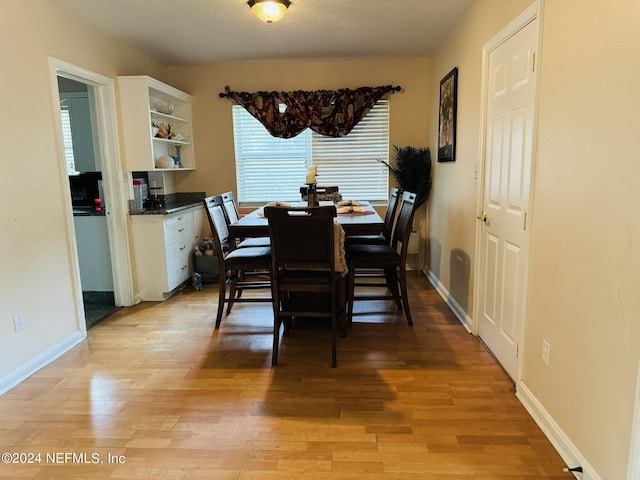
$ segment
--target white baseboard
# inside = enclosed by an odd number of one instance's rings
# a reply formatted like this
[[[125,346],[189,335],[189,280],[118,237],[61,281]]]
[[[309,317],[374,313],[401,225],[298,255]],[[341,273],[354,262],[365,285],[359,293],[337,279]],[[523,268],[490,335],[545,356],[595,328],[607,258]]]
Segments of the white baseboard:
[[[2,395],[42,368],[50,363],[84,340],[86,337],[86,332],[77,331],[67,337],[17,369],[0,379],[0,395]]]
[[[565,462],[571,468],[579,466],[583,469],[583,473],[573,473],[578,480],[603,480],[580,452],[567,435],[560,427],[546,410],[543,406],[523,382],[519,382],[516,393],[517,397],[526,409]]]
[[[451,309],[455,316],[470,333],[472,332],[472,319],[456,301],[450,294],[447,289],[443,286],[436,275],[432,271],[428,270],[426,273],[428,279],[446,303]]]

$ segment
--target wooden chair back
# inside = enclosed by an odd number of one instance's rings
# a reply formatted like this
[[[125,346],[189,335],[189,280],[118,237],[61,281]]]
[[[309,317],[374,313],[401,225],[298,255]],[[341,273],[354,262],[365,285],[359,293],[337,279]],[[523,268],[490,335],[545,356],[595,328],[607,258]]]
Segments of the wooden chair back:
[[[340,275],[335,268],[334,218],[337,212],[335,206],[321,207],[265,207],[264,214],[268,220],[271,240],[271,278],[274,318],[274,329],[272,365],[276,365],[278,360],[279,330],[284,320],[286,333],[287,322],[292,318],[301,317],[325,317],[328,313],[309,308],[309,301],[302,301],[299,296],[302,292],[321,292],[329,296],[328,302],[330,310],[332,337],[332,367],[337,365],[336,331],[337,327],[338,280]],[[297,296],[297,301],[292,299],[290,295]]]
[[[225,252],[234,248],[234,242],[230,242],[230,236],[222,199],[222,196],[211,196],[204,199],[205,208],[211,229],[214,242],[214,250],[220,266],[220,271],[223,271]]]
[[[402,193],[402,191],[398,188],[394,186],[391,190],[386,213],[384,219],[383,235],[390,243],[392,235],[394,224],[395,219],[399,202],[399,198]]]
[[[416,202],[415,204],[416,194],[414,193],[405,191],[402,194],[400,209],[393,233],[391,244],[391,247],[397,250],[400,243],[400,253],[402,262],[406,262],[408,247],[410,236],[413,226],[413,220],[415,212]]]
[[[234,193],[231,191],[221,194],[224,209],[226,216],[228,224],[236,222],[239,218],[239,214],[235,200]]]
[[[271,207],[267,206],[264,210],[264,215],[268,219],[274,263],[273,267],[282,268],[309,269],[321,269],[334,270],[334,224],[333,220],[336,215],[336,210],[335,206],[311,207]]]

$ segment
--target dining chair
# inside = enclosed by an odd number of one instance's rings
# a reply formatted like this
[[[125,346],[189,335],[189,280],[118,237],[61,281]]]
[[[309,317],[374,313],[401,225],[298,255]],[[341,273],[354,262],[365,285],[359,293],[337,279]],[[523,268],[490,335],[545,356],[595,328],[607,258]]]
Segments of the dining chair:
[[[235,197],[232,191],[228,191],[221,195],[223,203],[224,210],[227,217],[230,223],[237,221],[240,217],[235,200]]]
[[[246,279],[255,277],[246,272],[260,271],[262,272],[270,270],[271,258],[271,252],[270,247],[257,247],[237,248],[234,240],[230,236],[224,212],[223,202],[221,196],[211,196],[204,199],[204,203],[212,233],[214,244],[214,251],[217,258],[220,272],[218,308],[215,325],[215,330],[220,327],[225,303],[227,303],[227,316],[235,302],[271,302],[271,297],[240,297],[239,295],[243,290],[264,289],[270,289],[271,282],[262,275],[258,276],[258,280],[252,281]],[[227,283],[229,283],[229,295],[227,296]]]
[[[237,206],[233,192],[229,191],[222,194],[220,196],[224,209],[223,210],[227,224],[228,225],[239,220],[240,216],[238,212]],[[256,237],[254,238],[240,238],[236,239],[236,247],[240,248],[255,247],[262,247],[271,245],[268,237]]]
[[[272,365],[277,366],[281,324],[285,324],[285,336],[288,332],[287,324],[295,317],[331,317],[332,368],[337,366],[337,349],[336,345],[339,290],[341,274],[336,269],[334,236],[336,211],[335,206],[311,207],[274,207],[266,206],[263,211],[268,220],[271,243],[271,279],[274,319]],[[310,310],[308,296],[314,292],[329,294],[330,312]]]
[[[347,324],[351,325],[353,317],[353,305],[355,300],[395,300],[399,309],[403,311],[409,326],[413,325],[408,299],[406,277],[407,279],[406,262],[409,242],[416,205],[415,200],[417,194],[410,192],[404,192],[402,196],[399,214],[392,236],[390,245],[377,245],[357,244],[345,246],[348,266],[347,287]],[[384,283],[368,284],[368,286],[382,286],[389,289],[390,294],[380,295],[355,295],[356,284],[355,280],[358,273],[363,269],[383,269],[383,274]]]
[[[399,196],[403,193],[398,187],[393,187],[391,189],[384,221],[383,231],[379,234],[373,235],[350,235],[345,238],[345,244],[348,245],[363,244],[372,245],[390,245],[397,209]]]

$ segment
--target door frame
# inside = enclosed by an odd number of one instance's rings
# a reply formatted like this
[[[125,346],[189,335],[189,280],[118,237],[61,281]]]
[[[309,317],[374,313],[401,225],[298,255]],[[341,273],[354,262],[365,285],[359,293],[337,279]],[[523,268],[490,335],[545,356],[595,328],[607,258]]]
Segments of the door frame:
[[[487,122],[486,116],[488,111],[489,56],[491,52],[506,42],[523,28],[534,20],[538,20],[537,31],[537,44],[534,74],[536,78],[536,85],[534,89],[532,147],[529,204],[527,215],[526,241],[529,246],[532,229],[534,184],[536,156],[539,91],[540,87],[540,64],[542,40],[542,14],[545,0],[536,0],[524,11],[513,20],[490,40],[483,45],[482,58],[480,121],[478,166],[476,172],[477,181],[476,204],[476,212],[482,212],[484,200],[485,182],[484,176],[485,166]],[[472,335],[479,336],[479,315],[478,310],[480,303],[481,266],[482,260],[481,250],[483,227],[483,222],[479,219],[476,223],[475,239],[474,282],[472,328]],[[520,331],[517,373],[514,381],[517,386],[522,377],[524,353],[524,340],[528,291],[528,278],[530,249],[524,266],[523,281],[522,327]]]
[[[114,285],[114,297],[116,306],[130,306],[134,304],[134,290],[127,218],[129,193],[126,189],[124,180],[126,173],[122,168],[119,146],[115,89],[113,79],[53,57],[49,57],[50,80],[54,102],[54,119],[58,135],[58,143],[59,169],[63,186],[65,190],[64,201],[65,205],[69,246],[71,254],[71,267],[75,274],[72,279],[75,293],[80,329],[86,332],[77,247],[73,217],[73,210],[66,166],[63,143],[59,93],[57,77],[62,76],[92,86],[95,93],[92,104],[95,108],[96,132],[95,138],[97,142],[96,149],[101,152],[102,164],[102,175],[106,180],[103,184],[106,201],[105,206]]]

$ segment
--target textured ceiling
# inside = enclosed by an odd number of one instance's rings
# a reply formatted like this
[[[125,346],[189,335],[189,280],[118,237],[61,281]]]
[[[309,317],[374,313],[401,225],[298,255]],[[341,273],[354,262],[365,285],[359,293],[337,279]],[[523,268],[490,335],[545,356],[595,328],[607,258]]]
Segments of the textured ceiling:
[[[473,0],[294,0],[283,19],[269,26],[253,16],[245,0],[50,0],[64,9],[101,29],[118,37],[170,65],[186,65],[231,62],[294,60],[321,60],[375,58],[405,58],[430,56],[441,37],[447,33]]]

